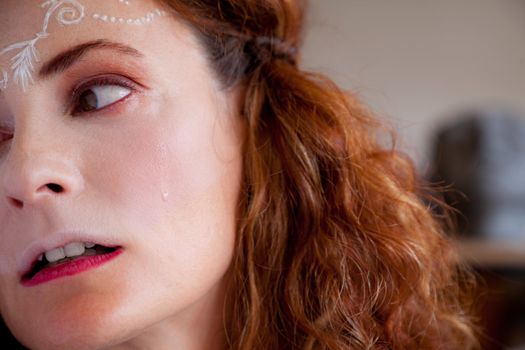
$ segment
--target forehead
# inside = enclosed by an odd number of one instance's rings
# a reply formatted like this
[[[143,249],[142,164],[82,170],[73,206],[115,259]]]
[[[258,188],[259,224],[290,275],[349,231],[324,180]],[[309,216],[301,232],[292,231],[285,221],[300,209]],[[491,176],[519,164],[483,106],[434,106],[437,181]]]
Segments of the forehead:
[[[166,16],[166,12],[157,1],[151,0],[0,0],[0,52],[10,46],[36,38],[39,45],[50,47],[56,45],[60,46],[65,42],[73,42],[83,39],[89,39],[95,36],[111,36],[117,34],[121,36],[134,36],[137,29],[150,26]],[[6,60],[5,53],[0,58],[0,63]],[[37,39],[38,34],[43,38]]]
[[[14,39],[16,33],[20,40],[32,33],[41,31],[47,19],[49,31],[56,31],[66,26],[70,23],[81,24],[86,27],[93,27],[97,24],[108,24],[103,30],[114,30],[110,24],[120,25],[141,26],[154,21],[159,15],[160,4],[153,0],[1,0],[0,5],[0,25],[2,29],[2,35],[0,39],[0,47],[6,46],[7,42]]]
[[[167,12],[157,1],[151,0],[0,0],[0,70],[0,82],[8,70],[13,68],[13,64],[23,63],[28,67],[38,61],[44,60],[58,51],[70,46],[97,38],[118,39],[136,42],[145,41],[145,35],[151,36],[155,34],[149,28],[156,25],[160,21],[166,21]]]

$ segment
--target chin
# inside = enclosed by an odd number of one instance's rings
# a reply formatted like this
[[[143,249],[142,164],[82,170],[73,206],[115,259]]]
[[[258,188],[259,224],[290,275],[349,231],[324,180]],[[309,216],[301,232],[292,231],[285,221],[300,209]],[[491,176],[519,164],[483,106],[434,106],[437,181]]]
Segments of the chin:
[[[12,317],[6,316],[5,321],[15,337],[25,346],[33,350],[60,350],[64,349],[73,350],[84,350],[103,349],[121,342],[132,335],[132,324],[119,316],[119,312],[107,304],[93,303],[87,298],[83,300],[76,300],[76,304],[66,303],[55,305],[52,309],[36,312],[28,317],[20,317],[20,314],[16,314]]]
[[[118,336],[118,329],[112,329],[105,326],[101,326],[93,319],[78,319],[65,321],[55,320],[42,321],[37,322],[33,321],[24,322],[24,325],[12,325],[8,324],[13,334],[22,344],[30,349],[35,350],[41,349],[44,350],[52,349],[57,350],[67,349],[74,350],[103,349],[113,344]],[[99,324],[104,324],[107,322],[102,322]]]

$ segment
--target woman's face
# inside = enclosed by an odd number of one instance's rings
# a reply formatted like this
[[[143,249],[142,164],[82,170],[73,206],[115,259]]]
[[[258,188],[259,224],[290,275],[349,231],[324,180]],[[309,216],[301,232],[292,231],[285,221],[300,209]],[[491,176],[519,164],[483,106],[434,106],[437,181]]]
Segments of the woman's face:
[[[26,56],[30,51],[19,45],[0,55],[0,80],[6,72],[8,81],[0,96],[0,313],[17,338],[32,348],[102,348],[142,337],[144,341],[165,330],[170,330],[176,344],[183,348],[188,334],[208,339],[222,319],[222,293],[234,246],[238,198],[241,184],[243,126],[239,117],[237,92],[222,90],[208,67],[204,52],[185,24],[156,9],[160,6],[152,0],[69,0],[39,1],[1,0],[0,8],[0,52],[11,45],[36,38],[34,45],[39,57]],[[83,6],[85,13],[79,22],[66,24],[75,16],[65,12],[62,22],[58,16],[63,8]],[[35,68],[31,71],[16,70],[16,57],[28,58]],[[68,254],[71,258],[34,268],[39,256],[46,252],[43,264]],[[37,35],[43,28],[46,14],[50,14],[47,35]],[[31,75],[24,90],[23,72]],[[90,242],[109,249],[90,249]]]

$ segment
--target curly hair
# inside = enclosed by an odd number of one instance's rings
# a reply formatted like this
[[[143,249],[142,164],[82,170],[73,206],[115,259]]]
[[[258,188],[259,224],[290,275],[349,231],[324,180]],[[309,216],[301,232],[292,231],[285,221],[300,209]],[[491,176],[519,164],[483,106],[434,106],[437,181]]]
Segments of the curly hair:
[[[378,125],[370,111],[351,94],[343,91],[323,76],[302,71],[295,65],[306,3],[292,0],[162,0],[184,21],[192,27],[209,56],[209,63],[225,88],[242,87],[244,92],[243,116],[248,129],[244,147],[244,180],[235,256],[231,268],[231,279],[225,307],[225,328],[228,346],[233,349],[471,349],[477,347],[476,332],[463,296],[464,284],[471,282],[470,273],[460,265],[450,240],[421,197],[422,189],[411,162],[400,153],[380,146],[375,137]]]

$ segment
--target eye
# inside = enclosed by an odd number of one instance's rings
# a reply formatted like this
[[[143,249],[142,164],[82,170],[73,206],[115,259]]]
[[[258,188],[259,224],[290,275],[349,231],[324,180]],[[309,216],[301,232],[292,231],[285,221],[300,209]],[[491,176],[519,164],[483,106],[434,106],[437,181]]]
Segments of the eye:
[[[83,114],[97,111],[114,104],[124,99],[133,93],[133,89],[130,87],[124,86],[125,83],[108,81],[99,81],[90,84],[86,87],[77,89],[74,94],[73,103],[72,114],[75,115]]]
[[[113,104],[123,99],[131,94],[131,89],[117,85],[106,85],[104,86],[94,86],[85,90],[79,95],[75,109],[75,113],[84,113],[96,111]]]

